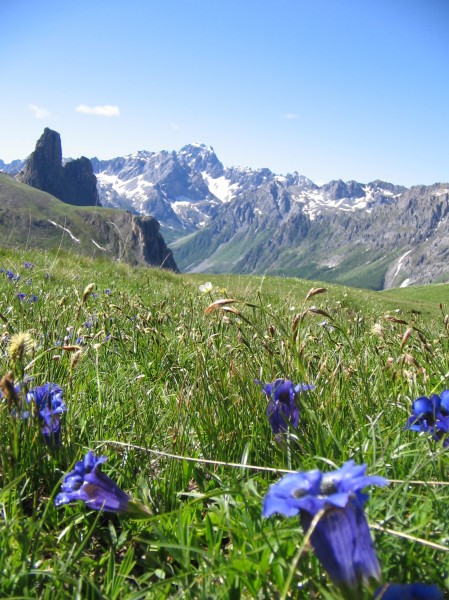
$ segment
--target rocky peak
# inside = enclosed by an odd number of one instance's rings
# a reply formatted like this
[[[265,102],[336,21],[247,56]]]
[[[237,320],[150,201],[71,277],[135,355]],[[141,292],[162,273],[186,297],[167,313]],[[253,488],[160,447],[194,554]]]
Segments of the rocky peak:
[[[188,144],[181,149],[179,153],[180,160],[186,164],[191,169],[198,172],[205,172],[213,178],[217,178],[223,175],[223,165],[218,159],[212,147],[201,144]]]
[[[97,188],[97,181],[90,161],[85,157],[69,161],[63,166],[62,161],[62,151],[60,134],[46,127],[36,145],[35,150],[28,159],[23,170],[17,177],[21,182],[51,194],[62,201],[71,204],[83,206],[95,206],[100,204]]]
[[[360,198],[364,196],[364,192],[360,185],[354,181],[350,181],[347,183],[343,182],[340,178],[340,180],[332,181],[322,186],[321,190],[322,189],[325,195],[328,200],[333,200],[337,201],[346,198]]]
[[[45,128],[43,133],[36,144],[34,155],[36,160],[45,160],[47,165],[50,167],[60,167],[62,164],[62,148],[60,134],[48,128]]]
[[[285,182],[285,186],[297,187],[306,190],[313,190],[318,189],[318,186],[311,180],[295,171],[284,176],[276,176],[276,180],[281,182]]]

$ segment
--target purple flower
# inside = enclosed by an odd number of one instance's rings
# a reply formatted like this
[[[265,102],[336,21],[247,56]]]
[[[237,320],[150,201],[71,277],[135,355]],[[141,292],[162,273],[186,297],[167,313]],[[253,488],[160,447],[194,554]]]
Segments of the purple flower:
[[[16,297],[20,300],[18,301],[22,301],[26,298],[26,294],[22,292],[23,293],[20,293],[16,294]]]
[[[28,262],[28,261],[24,263],[24,268],[27,269],[32,269],[34,268],[34,264],[30,262]]]
[[[122,514],[129,514],[133,516],[147,516],[151,513],[141,504],[133,500],[111,479],[101,471],[101,464],[107,461],[105,456],[96,457],[93,452],[89,451],[82,460],[77,462],[73,470],[65,476],[62,485],[62,491],[55,497],[55,507],[75,501],[83,501],[87,507],[95,510],[112,512]]]
[[[296,396],[302,391],[314,389],[313,385],[299,384],[295,385],[292,381],[279,378],[272,383],[264,384],[256,379],[256,383],[262,385],[262,392],[270,398],[267,408],[267,415],[274,434],[288,431],[289,424],[295,428],[298,426],[300,413],[296,400]]]
[[[443,600],[443,595],[437,585],[428,585],[421,583],[416,583],[412,584],[387,584],[378,589],[374,597],[377,600]]]
[[[362,588],[372,580],[379,581],[381,577],[380,568],[372,541],[367,521],[362,508],[369,497],[360,490],[369,485],[385,486],[388,482],[383,477],[365,475],[366,465],[356,466],[351,459],[335,472],[323,473],[318,470],[288,474],[270,488],[264,499],[262,515],[266,517],[279,513],[289,517],[299,515],[302,527],[305,532],[311,527],[313,519],[318,515],[318,520],[314,525],[310,538],[314,550],[330,577],[344,592],[348,598],[358,598]]]
[[[25,420],[34,419],[41,425],[41,429],[45,442],[50,446],[59,446],[60,442],[60,415],[68,410],[62,398],[63,393],[62,389],[59,385],[52,383],[47,383],[41,386],[38,386],[26,392],[27,387],[31,379],[25,379],[25,381],[16,385],[11,377],[5,375],[0,382],[0,398],[5,397],[11,410],[11,416]],[[23,396],[23,389],[26,393],[25,397],[26,402],[24,407]]]
[[[430,434],[437,441],[443,440],[443,447],[449,446],[449,438],[445,436],[449,431],[449,390],[444,390],[440,395],[434,394],[429,397],[424,396],[420,397],[413,402],[412,409],[412,416],[406,421],[405,429],[421,432],[422,431]]]
[[[43,424],[41,430],[45,440],[51,445],[59,445],[60,441],[60,415],[68,410],[63,400],[63,390],[59,385],[52,383],[48,383],[34,388],[27,392],[26,397],[28,404],[35,406],[39,417]],[[28,419],[29,412],[27,411],[23,416]]]

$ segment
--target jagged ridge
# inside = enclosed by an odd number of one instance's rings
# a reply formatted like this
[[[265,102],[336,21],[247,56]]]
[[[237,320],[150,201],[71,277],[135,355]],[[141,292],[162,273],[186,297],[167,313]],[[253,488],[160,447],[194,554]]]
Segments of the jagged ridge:
[[[282,274],[334,281],[378,289],[395,286],[449,279],[449,270],[439,256],[445,256],[448,240],[446,235],[445,204],[449,185],[406,187],[379,180],[367,183],[335,181],[319,186],[301,174],[276,175],[268,169],[253,170],[241,167],[224,168],[209,145],[191,144],[176,152],[142,152],[110,161],[93,160],[94,170],[97,174],[100,196],[105,205],[125,206],[137,212],[154,214],[162,224],[164,236],[169,238],[179,267],[186,271]],[[435,246],[431,252],[428,246],[432,242]],[[437,225],[442,231],[436,236]]]
[[[224,168],[210,146],[190,144],[178,151],[140,152],[106,161],[90,159],[97,177],[100,200],[104,206],[125,208],[137,214],[152,214],[161,224],[164,238],[169,241],[181,270],[205,272],[264,273],[314,278],[376,289],[420,283],[449,280],[447,261],[449,242],[447,208],[449,183],[408,188],[379,180],[367,183],[338,180],[319,186],[303,175],[296,173],[278,176],[267,169],[254,170],[242,167]]]

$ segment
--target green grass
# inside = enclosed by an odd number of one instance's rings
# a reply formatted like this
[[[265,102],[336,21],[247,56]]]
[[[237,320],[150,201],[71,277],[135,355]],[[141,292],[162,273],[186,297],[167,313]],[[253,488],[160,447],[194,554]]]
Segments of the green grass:
[[[367,515],[385,581],[437,583],[442,590],[449,591],[448,519],[448,451],[424,434],[404,430],[413,399],[449,388],[449,336],[446,315],[449,286],[440,285],[378,292],[325,284],[328,291],[305,298],[310,289],[324,284],[291,278],[230,275],[181,275],[56,252],[29,252],[0,250],[0,267],[22,276],[15,281],[0,272],[0,376],[12,371],[17,381],[32,376],[29,387],[55,381],[63,388],[68,411],[62,417],[62,445],[54,450],[45,445],[35,421],[17,418],[4,399],[0,406],[0,596],[10,598],[150,599],[179,598],[291,598],[338,599],[340,595],[305,542],[298,518],[261,517],[262,498],[284,470],[332,469],[349,459],[366,464],[368,472],[391,479],[389,487],[368,489]],[[152,517],[144,521],[87,509],[82,502],[56,508],[53,503],[63,477],[89,449],[108,458],[103,470],[125,491],[151,509]],[[297,430],[292,432],[288,451],[276,442],[266,416],[267,399],[253,380],[272,381],[277,377],[315,384],[315,390],[299,396],[301,419]],[[36,343],[34,354],[13,361],[9,353],[11,335],[27,331]],[[236,302],[206,313],[205,308],[218,298],[233,298]],[[200,294],[198,286],[210,279],[215,289],[209,294]],[[32,271],[24,268],[25,260],[34,263]],[[92,282],[95,294],[83,294]]]

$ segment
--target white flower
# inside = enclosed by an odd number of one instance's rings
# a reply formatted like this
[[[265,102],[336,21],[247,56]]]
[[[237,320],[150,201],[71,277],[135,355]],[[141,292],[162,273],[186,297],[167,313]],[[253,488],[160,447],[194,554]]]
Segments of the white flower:
[[[213,290],[213,286],[211,282],[207,282],[199,286],[199,291],[203,293],[209,293]]]

